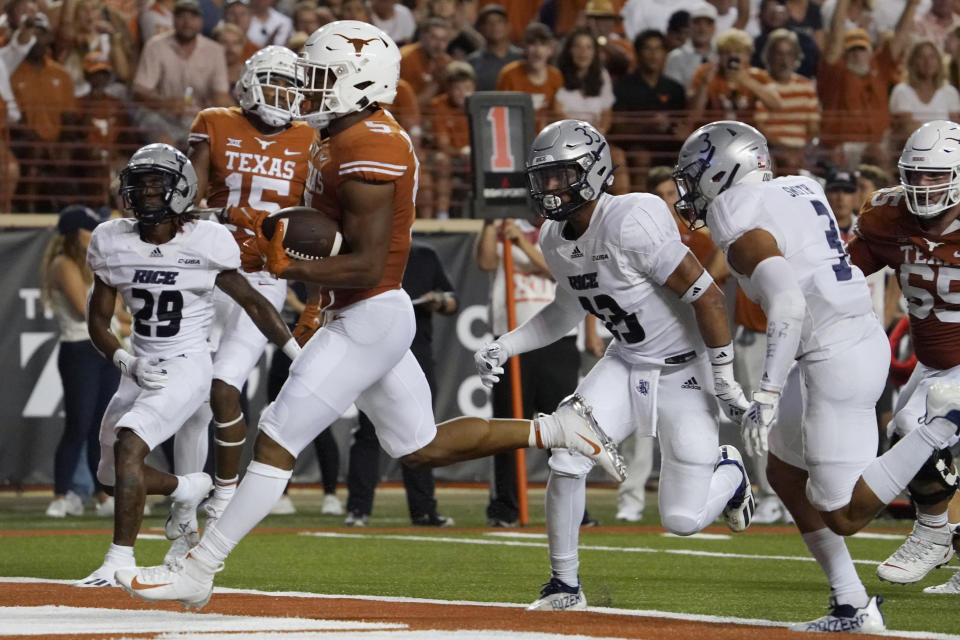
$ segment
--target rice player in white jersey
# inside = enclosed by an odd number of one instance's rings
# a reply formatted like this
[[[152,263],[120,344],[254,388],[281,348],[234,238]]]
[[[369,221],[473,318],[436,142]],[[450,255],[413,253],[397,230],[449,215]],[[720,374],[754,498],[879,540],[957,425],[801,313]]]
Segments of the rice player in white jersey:
[[[705,222],[746,294],[761,305],[768,319],[766,356],[760,385],[741,425],[747,449],[763,452],[779,406],[781,415],[769,437],[768,479],[796,521],[807,547],[826,573],[832,592],[832,612],[812,622],[793,625],[797,631],[876,632],[885,628],[878,595],[870,598],[858,577],[841,536],[852,535],[868,523],[882,507],[899,494],[930,455],[957,432],[960,419],[960,385],[935,385],[928,394],[926,421],[885,454],[876,458],[878,432],[874,406],[884,387],[889,361],[889,345],[874,311],[862,271],[850,265],[822,188],[812,179],[795,175],[773,179],[766,139],[754,128],[736,121],[720,121],[699,128],[684,143],[673,175],[681,198],[676,207],[695,229]]]
[[[734,532],[747,528],[755,506],[752,490],[739,453],[731,446],[718,447],[717,399],[730,418],[739,420],[748,404],[733,376],[733,353],[723,294],[680,238],[675,220],[664,201],[653,194],[608,195],[613,166],[607,142],[594,126],[579,120],[562,120],[548,126],[534,139],[527,164],[528,188],[540,214],[547,219],[540,232],[543,255],[557,283],[555,299],[524,324],[478,351],[475,358],[483,381],[492,387],[508,358],[554,342],[577,324],[586,311],[602,320],[616,339],[578,387],[574,399],[593,408],[593,413],[609,437],[618,443],[635,431],[638,436],[659,436],[662,456],[659,504],[662,524],[677,535],[695,534],[723,514]],[[579,454],[556,448],[552,453],[545,500],[551,577],[530,609],[561,610],[587,607],[578,574],[578,528],[584,507],[586,476],[595,463]]]
[[[213,290],[219,288],[241,305],[265,334],[293,358],[300,350],[276,309],[239,274],[240,251],[231,233],[218,223],[194,220],[189,211],[197,191],[196,173],[187,157],[167,144],[150,144],[135,152],[120,177],[120,194],[135,218],[114,219],[100,225],[91,238],[87,259],[96,277],[88,308],[88,326],[91,339],[99,351],[118,366],[124,375],[100,425],[101,458],[97,474],[103,485],[114,487],[115,507],[113,542],[101,567],[75,586],[93,587],[116,586],[113,575],[118,568],[136,565],[132,548],[142,521],[145,494],[169,495],[181,507],[172,513],[174,523],[184,528],[195,515],[197,505],[213,486],[210,477],[202,472],[176,476],[145,465],[144,459],[152,449],[174,434],[208,396],[212,371],[208,339],[214,315]],[[123,349],[109,328],[118,291],[133,315],[132,354]]]

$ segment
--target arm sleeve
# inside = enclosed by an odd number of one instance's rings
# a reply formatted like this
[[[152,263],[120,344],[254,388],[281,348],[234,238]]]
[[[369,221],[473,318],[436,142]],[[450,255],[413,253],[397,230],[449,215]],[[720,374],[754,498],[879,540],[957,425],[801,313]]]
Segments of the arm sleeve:
[[[789,370],[795,360],[801,336],[802,326],[806,311],[805,299],[793,270],[782,255],[764,259],[756,266],[750,279],[751,285],[759,294],[762,308],[767,317],[767,347],[760,389],[779,393],[782,389]]]
[[[503,347],[508,357],[531,351],[553,343],[565,336],[583,320],[584,312],[578,301],[565,288],[558,286],[553,300],[516,329],[500,337],[498,341]]]
[[[663,285],[689,251],[687,246],[682,243],[677,226],[664,201],[655,197],[644,197],[625,218],[620,230],[620,248],[630,265],[637,271],[648,276],[659,285]]]

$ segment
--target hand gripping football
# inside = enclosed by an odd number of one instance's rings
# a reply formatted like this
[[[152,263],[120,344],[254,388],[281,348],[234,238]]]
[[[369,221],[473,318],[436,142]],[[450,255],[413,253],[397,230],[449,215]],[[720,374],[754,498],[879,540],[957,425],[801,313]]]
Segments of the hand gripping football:
[[[297,206],[282,209],[271,214],[263,220],[261,228],[266,239],[272,239],[279,220],[286,220],[282,243],[288,257],[298,260],[313,260],[336,255],[345,251],[343,237],[340,231],[339,223],[320,210]]]

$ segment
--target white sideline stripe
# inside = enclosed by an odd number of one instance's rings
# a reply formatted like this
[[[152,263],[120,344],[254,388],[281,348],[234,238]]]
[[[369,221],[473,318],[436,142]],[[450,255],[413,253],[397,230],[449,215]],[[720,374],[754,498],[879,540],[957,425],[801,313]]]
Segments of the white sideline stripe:
[[[885,540],[904,541],[908,535],[908,531],[901,534],[869,533],[871,532],[859,532],[852,535],[853,538],[876,540]]]
[[[0,607],[0,617],[3,621],[0,635],[50,635],[63,634],[66,628],[71,635],[90,634],[207,632],[262,631],[312,631],[408,629],[406,624],[264,616],[250,616],[219,614],[210,614],[149,610],[137,610],[48,605],[44,606],[24,606]]]
[[[460,544],[493,545],[546,548],[547,543],[516,540],[491,540],[472,538],[437,537],[393,534],[351,534],[331,532],[303,532],[297,535],[325,538],[382,539],[436,543],[441,542]],[[640,547],[622,547],[599,545],[579,545],[580,551],[610,551],[630,553],[651,553],[730,559],[779,560],[806,562],[815,562],[814,558],[806,556],[769,555],[715,552],[687,549],[667,549]],[[878,566],[880,562],[868,560],[853,560],[854,563],[869,566]]]
[[[419,630],[413,631],[399,630],[397,631],[367,631],[347,632],[337,631],[335,636],[330,632],[325,632],[322,637],[340,640],[623,640],[619,638],[576,635],[561,635],[549,633],[496,630]],[[229,640],[316,640],[318,634],[293,632],[277,633],[262,632],[258,633],[232,633],[228,636]],[[154,640],[211,640],[211,635],[202,633],[194,634],[173,633],[160,635]]]
[[[457,600],[444,600],[389,596],[350,595],[342,594],[323,594],[304,592],[270,591],[224,588],[216,587],[215,593],[231,593],[262,596],[328,599],[348,599],[383,602],[444,605],[453,606],[473,606],[507,608],[526,608],[526,604],[495,602],[480,602]],[[587,610],[595,613],[721,624],[736,624],[767,627],[785,627],[792,623],[760,619],[668,612],[653,610],[634,610],[588,606]],[[960,640],[960,635],[931,632],[901,631],[889,630],[880,635],[891,637],[916,638],[928,638],[934,640]],[[24,577],[0,577],[0,583],[40,583],[73,584],[73,580],[44,579]],[[570,640],[580,636],[561,636],[566,640]],[[372,635],[364,634],[363,638],[372,638]],[[597,637],[590,640],[603,640]]]
[[[661,537],[672,538],[695,539],[708,540],[723,541],[731,539],[730,534],[715,534],[699,532],[688,536],[681,536],[670,532],[660,533]]]

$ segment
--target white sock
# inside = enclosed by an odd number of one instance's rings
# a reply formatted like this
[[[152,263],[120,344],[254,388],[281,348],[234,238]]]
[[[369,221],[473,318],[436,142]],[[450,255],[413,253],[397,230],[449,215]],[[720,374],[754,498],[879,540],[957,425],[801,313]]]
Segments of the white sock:
[[[247,469],[246,473],[234,496],[215,525],[205,532],[196,550],[201,550],[198,558],[215,566],[224,561],[232,549],[268,514],[282,494],[292,474],[291,470],[285,470],[252,460]]]
[[[919,511],[917,513],[917,520],[919,524],[932,528],[937,528],[946,527],[948,524],[948,520],[947,511],[937,514],[930,514]]]
[[[921,425],[902,438],[894,447],[872,461],[860,475],[872,491],[883,504],[888,504],[902,492],[937,446],[930,439],[930,433],[926,430],[930,425]],[[948,422],[944,420],[934,420],[933,423]]]
[[[114,566],[136,566],[133,546],[123,546],[111,543],[107,553],[105,557],[104,564]]]
[[[548,477],[545,499],[545,511],[549,553],[552,575],[571,586],[579,585],[578,570],[579,566],[578,553],[579,525],[582,520],[585,507],[585,477],[574,477],[561,475],[551,470]]]
[[[744,477],[743,473],[736,465],[730,464],[719,465],[711,477],[707,500],[704,507],[702,526],[706,526],[716,520],[721,514],[726,505],[739,487]]]
[[[225,479],[215,476],[214,498],[228,502],[232,498],[236,491],[238,485],[239,475],[229,479]]]
[[[181,475],[177,475],[178,485],[170,495],[170,498],[175,502],[182,502],[185,496],[191,488],[191,481],[187,479],[186,475],[195,476],[196,478],[199,472],[189,474]]]
[[[801,534],[808,549],[825,573],[832,592],[838,604],[849,604],[860,609],[870,601],[866,590],[859,578],[843,538],[826,527],[812,532]]]

